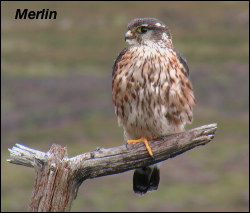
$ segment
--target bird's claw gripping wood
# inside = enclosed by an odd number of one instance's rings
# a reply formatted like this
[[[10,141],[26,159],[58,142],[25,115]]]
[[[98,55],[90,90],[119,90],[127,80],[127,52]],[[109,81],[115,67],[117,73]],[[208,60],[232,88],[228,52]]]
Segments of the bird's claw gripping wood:
[[[149,155],[153,157],[153,155],[151,147],[149,146],[147,138],[143,137],[139,138],[141,139],[133,140],[128,140],[127,143],[129,144],[133,144],[137,143],[142,142],[144,143],[149,154]]]

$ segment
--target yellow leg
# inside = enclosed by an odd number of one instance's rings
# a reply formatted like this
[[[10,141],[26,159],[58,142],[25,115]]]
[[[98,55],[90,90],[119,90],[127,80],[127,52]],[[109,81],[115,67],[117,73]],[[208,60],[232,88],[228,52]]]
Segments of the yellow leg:
[[[144,142],[144,143],[149,154],[149,155],[153,157],[153,154],[151,149],[148,143],[148,142],[147,138],[143,137],[139,138],[141,139],[133,140],[128,140],[127,143],[130,144],[132,143],[133,144],[140,142]]]

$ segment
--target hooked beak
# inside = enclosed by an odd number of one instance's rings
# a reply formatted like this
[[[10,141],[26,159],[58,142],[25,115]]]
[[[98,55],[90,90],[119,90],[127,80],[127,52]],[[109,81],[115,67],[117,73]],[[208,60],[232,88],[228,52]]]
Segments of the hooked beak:
[[[125,41],[129,43],[129,41],[131,41],[134,37],[133,32],[132,34],[131,30],[130,30],[126,32],[125,37]]]

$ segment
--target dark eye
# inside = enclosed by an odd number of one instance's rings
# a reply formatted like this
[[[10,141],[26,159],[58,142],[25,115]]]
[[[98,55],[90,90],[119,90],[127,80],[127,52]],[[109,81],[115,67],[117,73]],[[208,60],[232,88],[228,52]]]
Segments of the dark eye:
[[[147,32],[148,30],[148,28],[146,27],[138,27],[137,30],[138,33],[143,34]]]

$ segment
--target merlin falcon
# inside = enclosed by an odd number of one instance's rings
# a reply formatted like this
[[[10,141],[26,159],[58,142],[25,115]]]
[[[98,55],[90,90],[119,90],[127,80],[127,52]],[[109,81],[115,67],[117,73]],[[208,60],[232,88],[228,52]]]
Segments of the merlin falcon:
[[[129,45],[120,52],[113,66],[112,79],[112,98],[115,108],[115,112],[118,118],[118,124],[124,128],[124,137],[128,144],[144,143],[149,155],[153,157],[153,153],[149,145],[148,141],[158,137],[184,131],[184,126],[188,123],[192,123],[193,113],[193,108],[195,101],[192,85],[189,78],[189,70],[186,59],[173,47],[172,37],[166,24],[156,18],[137,18],[133,20],[128,24],[125,40]],[[133,189],[135,193],[144,194],[149,191],[156,190],[160,182],[159,164],[152,165],[134,170],[133,183]]]

